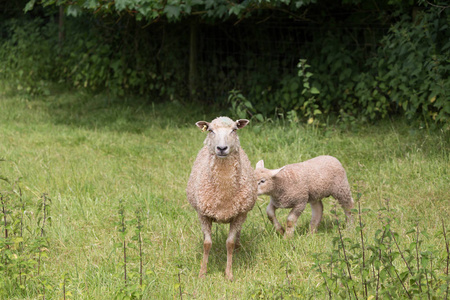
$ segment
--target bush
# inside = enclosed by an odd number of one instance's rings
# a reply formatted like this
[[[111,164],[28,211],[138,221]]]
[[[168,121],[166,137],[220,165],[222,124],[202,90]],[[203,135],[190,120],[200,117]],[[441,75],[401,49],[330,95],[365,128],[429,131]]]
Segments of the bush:
[[[382,11],[366,13],[363,8],[356,8],[351,2],[344,5],[334,4],[322,14],[314,11],[326,4],[311,5],[313,16],[325,25],[307,25],[303,37],[298,37],[297,29],[260,25],[256,20],[264,19],[264,13],[241,27],[233,27],[231,21],[212,26],[200,23],[197,72],[195,96],[202,105],[214,104],[226,108],[228,91],[239,91],[246,100],[245,106],[262,119],[285,117],[293,121],[320,124],[331,115],[337,116],[339,122],[374,121],[396,115],[403,115],[412,120],[419,120],[420,126],[449,129],[450,106],[449,97],[450,83],[448,79],[450,50],[449,10],[423,3],[413,20],[410,14],[411,5],[403,7],[401,3],[383,3]],[[87,88],[96,92],[104,90],[113,95],[135,94],[162,100],[189,99],[189,28],[192,20],[184,19],[178,23],[159,22],[149,27],[130,13],[117,17],[107,14],[101,16],[81,14],[76,17],[66,17],[64,28],[67,39],[58,41],[58,32],[62,29],[48,16],[7,20],[0,24],[3,37],[0,41],[0,78],[8,79],[17,90],[24,90],[31,94],[49,94],[48,82],[66,83],[77,88]],[[353,21],[369,28],[352,28]],[[355,17],[352,10],[363,13],[363,17]],[[362,20],[367,17],[371,17],[367,24]]]
[[[319,43],[326,45],[322,50],[311,62],[313,68],[315,83],[321,91],[320,101],[321,109],[326,113],[333,112],[338,113],[342,116],[350,115],[365,120],[373,120],[382,119],[395,114],[403,114],[410,119],[418,119],[427,126],[442,127],[449,131],[450,104],[449,99],[450,84],[448,80],[450,49],[450,33],[448,26],[450,19],[447,10],[442,11],[438,8],[430,8],[418,13],[415,20],[403,13],[401,19],[392,26],[389,31],[380,41],[376,54],[365,63],[361,65],[362,53],[357,49],[351,50],[352,42],[347,40],[343,36],[327,35]]]
[[[33,20],[12,19],[5,21],[2,25],[6,38],[0,41],[0,60],[3,62],[0,65],[0,78],[7,79],[17,90],[26,92],[32,94],[48,94],[48,81],[58,79],[54,71],[58,64],[55,61],[57,45],[57,39],[53,39],[57,34],[57,28],[54,24],[46,22],[42,19],[38,18]]]
[[[425,124],[433,123],[442,125],[449,122],[450,112],[450,83],[448,76],[450,69],[450,32],[448,27],[450,23],[450,14],[437,8],[431,8],[425,11],[420,12],[414,20],[407,16],[403,16],[401,20],[392,27],[389,33],[381,41],[382,45],[378,50],[378,57],[369,61],[369,67],[378,71],[374,79],[379,85],[380,101],[390,102],[398,107],[410,119],[419,116]]]

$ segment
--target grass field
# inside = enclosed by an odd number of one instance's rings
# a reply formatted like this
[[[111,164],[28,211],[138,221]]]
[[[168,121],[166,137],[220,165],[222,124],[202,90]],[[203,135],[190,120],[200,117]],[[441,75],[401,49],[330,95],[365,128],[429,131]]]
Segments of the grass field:
[[[265,214],[269,198],[260,196],[242,229],[242,248],[233,257],[234,282],[224,280],[228,226],[213,224],[213,242],[206,279],[200,280],[198,276],[202,254],[202,236],[196,213],[186,201],[185,188],[192,164],[205,136],[194,124],[198,120],[210,120],[220,113],[176,103],[162,105],[140,100],[111,101],[104,96],[93,96],[79,92],[61,92],[52,96],[32,98],[13,94],[3,87],[0,91],[0,159],[0,175],[10,182],[0,181],[3,201],[9,203],[10,213],[1,213],[1,233],[0,298],[19,299],[107,299],[133,297],[145,299],[192,299],[309,298],[324,299],[328,294],[323,278],[315,265],[314,254],[334,252],[339,234],[333,210],[335,201],[331,198],[324,200],[324,217],[316,235],[307,234],[311,214],[309,206],[299,219],[294,239],[286,240],[277,235]],[[350,130],[342,130],[332,126],[320,129],[282,122],[252,123],[239,133],[241,142],[253,165],[262,158],[268,168],[275,168],[324,154],[336,156],[346,168],[355,199],[361,194],[360,205],[364,212],[361,217],[367,245],[371,243],[387,223],[392,231],[398,233],[396,242],[408,258],[412,269],[429,266],[428,253],[432,253],[429,280],[422,277],[421,291],[413,295],[412,276],[403,282],[414,298],[425,298],[430,291],[438,296],[445,295],[447,254],[443,228],[450,229],[450,142],[448,133],[433,132],[407,125],[404,121],[393,120]],[[339,227],[347,245],[360,241],[359,222],[357,213],[353,226]],[[394,278],[386,280],[380,291],[395,298],[408,298]],[[373,281],[372,287],[364,298],[361,287],[349,297],[364,299],[376,295]],[[392,264],[400,271],[408,270],[398,254]],[[5,243],[5,229],[9,229],[9,238],[23,236],[8,247]],[[352,264],[355,285],[360,286],[358,264]],[[139,257],[143,263],[143,285],[139,285]],[[17,229],[19,216],[23,216],[24,228],[22,235]],[[420,244],[415,245],[416,235],[408,232],[418,228],[420,233]],[[43,193],[49,198],[44,222]],[[124,279],[124,239],[126,252],[127,283]],[[285,221],[287,210],[278,210],[279,221]],[[345,283],[336,281],[336,289],[345,289]],[[339,207],[335,210],[340,221],[344,215]],[[389,252],[399,252],[392,242]],[[348,295],[337,292],[334,299]],[[139,242],[142,237],[142,254],[139,253]],[[357,253],[357,247],[346,251]],[[369,271],[376,275],[377,269]],[[23,266],[17,263],[22,258]]]

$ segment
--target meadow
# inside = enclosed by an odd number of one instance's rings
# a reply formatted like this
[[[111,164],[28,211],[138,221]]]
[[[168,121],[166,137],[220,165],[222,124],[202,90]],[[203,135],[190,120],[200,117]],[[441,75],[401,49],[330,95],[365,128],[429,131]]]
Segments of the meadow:
[[[299,218],[294,238],[286,241],[276,233],[266,216],[265,209],[269,200],[266,196],[259,197],[242,230],[242,247],[233,257],[234,282],[225,279],[227,225],[213,224],[213,242],[206,279],[198,279],[203,243],[197,215],[186,201],[185,188],[195,156],[202,146],[205,135],[193,124],[227,113],[175,102],[160,104],[142,99],[111,99],[104,95],[92,95],[82,92],[59,91],[49,96],[32,97],[14,93],[3,85],[0,90],[0,187],[2,195],[0,261],[0,299],[237,299],[297,299],[351,298],[355,299],[396,298],[443,298],[448,296],[448,246],[450,223],[450,140],[448,132],[426,130],[400,119],[345,128],[332,124],[319,128],[281,120],[261,123],[253,122],[239,132],[241,144],[253,164],[264,158],[266,167],[275,168],[325,154],[337,157],[346,169],[354,199],[358,201],[353,225],[343,226],[344,214],[333,198],[324,200],[324,216],[316,235],[309,234],[310,207]],[[278,210],[279,221],[285,222],[288,210]],[[346,280],[348,270],[354,277]]]

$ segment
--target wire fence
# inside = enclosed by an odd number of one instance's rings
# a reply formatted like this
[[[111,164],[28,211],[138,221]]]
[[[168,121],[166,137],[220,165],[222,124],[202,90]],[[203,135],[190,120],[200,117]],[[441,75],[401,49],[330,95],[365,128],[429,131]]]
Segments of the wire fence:
[[[286,74],[296,74],[299,59],[313,59],[322,54],[322,48],[327,46],[320,42],[325,41],[324,36],[334,35],[336,41],[345,40],[342,46],[358,51],[363,60],[374,54],[381,37],[387,33],[389,28],[378,24],[352,24],[344,26],[336,26],[332,28],[325,26],[283,18],[269,21],[261,22],[253,19],[241,22],[236,25],[229,23],[214,25],[203,24],[199,26],[197,62],[201,84],[204,88],[200,91],[202,97],[222,97],[232,89],[245,89],[249,78],[270,77],[273,82],[279,80]],[[212,96],[210,87],[213,88]]]

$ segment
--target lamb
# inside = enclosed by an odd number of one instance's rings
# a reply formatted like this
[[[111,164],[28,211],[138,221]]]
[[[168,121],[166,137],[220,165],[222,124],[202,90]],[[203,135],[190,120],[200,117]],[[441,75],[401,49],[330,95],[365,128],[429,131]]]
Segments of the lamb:
[[[353,207],[354,203],[345,171],[339,160],[331,156],[319,156],[314,158],[300,163],[290,164],[278,169],[272,170],[264,168],[264,161],[260,160],[256,165],[255,174],[258,186],[258,195],[266,194],[271,196],[269,205],[266,210],[269,219],[273,224],[277,231],[286,238],[292,237],[297,220],[309,202],[312,210],[312,215],[310,226],[311,233],[316,232],[318,225],[322,219],[323,209],[322,199],[331,195],[336,199],[344,210],[346,216],[347,222],[352,222],[351,210]],[[287,227],[285,231],[276,218],[275,211],[279,208],[292,208],[287,218]]]
[[[203,121],[196,122],[196,126],[204,131],[208,131],[203,147],[199,152],[193,166],[188,182],[186,191],[188,200],[193,207],[197,211],[204,237],[203,250],[203,257],[199,274],[200,279],[206,276],[208,259],[212,244],[211,235],[212,222],[223,223],[230,223],[229,235],[226,241],[227,261],[225,276],[231,281],[233,280],[232,267],[232,257],[234,249],[240,247],[240,232],[248,213],[253,207],[257,198],[257,185],[254,176],[254,171],[246,154],[241,147],[236,131],[246,126],[250,122],[245,119],[234,121],[227,117],[218,117],[210,123]]]

